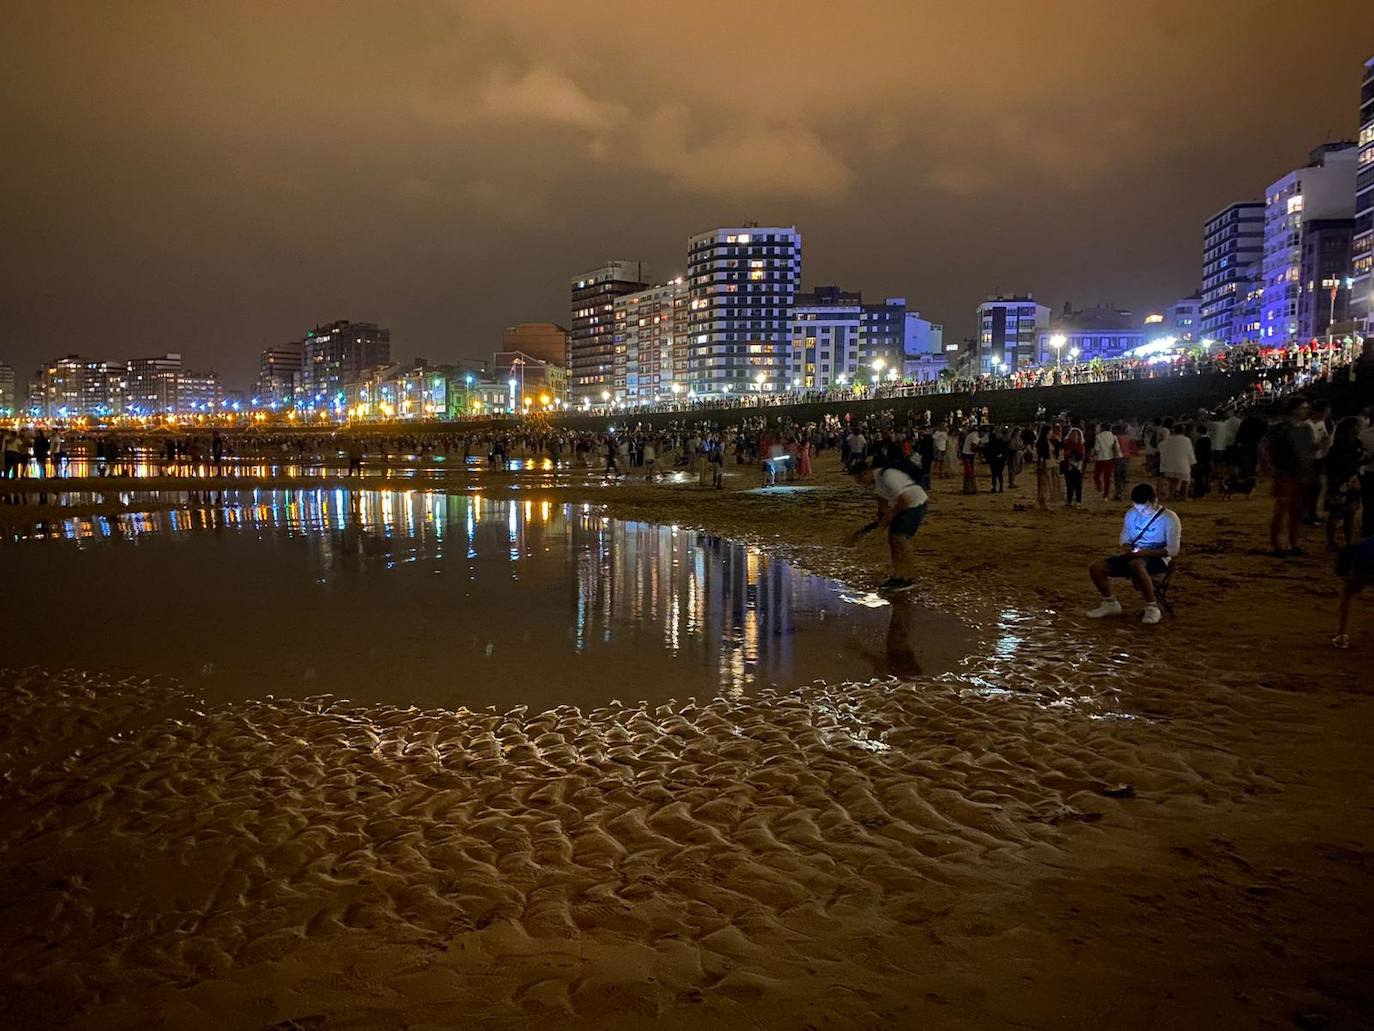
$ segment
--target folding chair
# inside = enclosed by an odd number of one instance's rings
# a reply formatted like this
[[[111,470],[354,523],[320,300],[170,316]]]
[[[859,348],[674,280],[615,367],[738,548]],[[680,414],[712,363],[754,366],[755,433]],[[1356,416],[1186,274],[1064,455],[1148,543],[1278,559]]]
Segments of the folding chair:
[[[1171,560],[1164,572],[1152,580],[1157,601],[1170,616],[1175,616],[1174,610],[1169,600],[1168,596],[1170,585],[1178,564],[1177,558]]]

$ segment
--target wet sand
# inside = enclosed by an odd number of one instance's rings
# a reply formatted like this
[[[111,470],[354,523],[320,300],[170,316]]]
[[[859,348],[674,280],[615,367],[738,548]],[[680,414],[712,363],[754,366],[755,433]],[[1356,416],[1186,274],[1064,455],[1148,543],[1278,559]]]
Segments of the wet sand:
[[[1374,1008],[1370,756],[1370,611],[1359,610],[1349,653],[1328,648],[1336,595],[1327,555],[1279,561],[1262,556],[1266,500],[1183,502],[1185,558],[1174,587],[1178,616],[1150,629],[1131,619],[1097,625],[1080,617],[1093,598],[1083,567],[1115,542],[1121,506],[1048,514],[1011,511],[1018,492],[964,498],[940,483],[918,541],[922,599],[978,626],[985,647],[956,673],[645,707],[457,712],[282,699],[189,712],[178,684],[83,671],[13,670],[0,675],[7,720],[0,730],[0,941],[6,953],[3,999],[16,1026],[379,1027],[768,1028],[1363,1027]],[[775,549],[816,572],[852,580],[885,576],[883,541],[844,548],[842,534],[868,518],[869,501],[831,472],[811,492],[715,493],[684,486],[563,487],[550,497],[603,502],[615,516],[685,523]],[[0,519],[15,525],[34,513],[0,505]]]

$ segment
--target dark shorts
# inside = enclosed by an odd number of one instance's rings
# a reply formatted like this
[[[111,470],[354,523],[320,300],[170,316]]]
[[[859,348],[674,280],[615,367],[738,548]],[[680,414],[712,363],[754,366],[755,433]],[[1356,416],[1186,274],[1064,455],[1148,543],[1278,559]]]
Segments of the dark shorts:
[[[1132,555],[1122,553],[1111,556],[1106,560],[1110,577],[1117,578],[1131,578],[1130,564],[1133,559]],[[1162,557],[1152,556],[1145,559],[1146,570],[1151,577],[1167,572],[1168,565]]]
[[[926,512],[926,504],[904,509],[893,518],[888,528],[889,534],[904,536],[909,538],[914,536],[922,522]]]

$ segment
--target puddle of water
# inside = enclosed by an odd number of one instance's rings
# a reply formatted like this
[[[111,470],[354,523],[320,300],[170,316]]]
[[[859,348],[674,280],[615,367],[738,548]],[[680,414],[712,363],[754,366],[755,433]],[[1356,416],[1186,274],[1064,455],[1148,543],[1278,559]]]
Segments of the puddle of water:
[[[407,490],[232,490],[177,496],[178,510],[56,520],[21,540],[0,545],[9,609],[4,663],[99,667],[181,676],[211,703],[248,697],[332,694],[361,701],[447,707],[601,705],[612,699],[660,701],[882,676],[909,677],[951,670],[975,645],[972,629],[953,617],[905,600],[894,605],[735,542],[674,527],[610,519],[591,506]]]

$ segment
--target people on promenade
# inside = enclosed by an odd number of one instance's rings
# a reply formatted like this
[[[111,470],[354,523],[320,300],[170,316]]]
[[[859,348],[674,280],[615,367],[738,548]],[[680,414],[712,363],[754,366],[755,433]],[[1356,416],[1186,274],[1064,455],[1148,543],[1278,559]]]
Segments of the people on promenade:
[[[1161,617],[1153,577],[1167,573],[1169,563],[1178,555],[1181,545],[1181,522],[1175,512],[1160,506],[1153,485],[1141,482],[1131,492],[1131,507],[1124,515],[1119,554],[1094,562],[1089,568],[1089,575],[1100,596],[1100,603],[1085,614],[1091,619],[1123,614],[1122,606],[1112,593],[1110,581],[1115,578],[1131,580],[1146,603],[1140,620],[1148,625],[1160,622]]]

